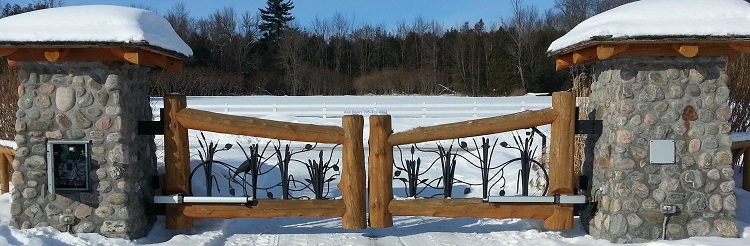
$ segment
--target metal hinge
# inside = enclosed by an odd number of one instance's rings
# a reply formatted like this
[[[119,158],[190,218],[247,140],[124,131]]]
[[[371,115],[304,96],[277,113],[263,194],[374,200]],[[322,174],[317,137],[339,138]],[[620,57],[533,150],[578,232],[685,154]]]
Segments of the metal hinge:
[[[588,120],[579,120],[579,107],[576,107],[576,111],[575,116],[576,114],[575,127],[575,134],[601,134],[603,129],[603,125],[602,120],[596,120],[595,116],[593,113]]]
[[[138,121],[137,130],[138,135],[164,135],[164,121],[163,123],[164,115],[164,110],[162,107],[160,110],[160,120],[158,121]]]

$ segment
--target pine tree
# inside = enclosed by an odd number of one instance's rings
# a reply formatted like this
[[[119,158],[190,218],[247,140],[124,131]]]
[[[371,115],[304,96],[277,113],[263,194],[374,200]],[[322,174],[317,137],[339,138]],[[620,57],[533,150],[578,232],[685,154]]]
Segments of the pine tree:
[[[294,9],[293,3],[289,0],[286,1],[282,0],[267,0],[267,5],[265,9],[260,9],[262,22],[259,26],[259,28],[263,33],[263,41],[278,44],[282,35],[283,30],[289,27],[286,25],[295,18],[291,16],[290,10]]]

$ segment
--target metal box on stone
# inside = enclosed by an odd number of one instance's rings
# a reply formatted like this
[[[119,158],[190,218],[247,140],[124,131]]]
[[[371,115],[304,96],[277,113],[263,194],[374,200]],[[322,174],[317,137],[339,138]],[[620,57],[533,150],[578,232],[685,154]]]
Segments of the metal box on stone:
[[[149,231],[155,217],[147,215],[146,206],[152,195],[151,177],[156,173],[155,143],[152,136],[137,135],[137,121],[152,119],[146,74],[149,68],[123,63],[82,62],[22,62],[19,74],[19,97],[16,127],[17,132],[16,139],[18,146],[13,174],[14,182],[11,225],[20,228],[51,226],[63,231],[87,233],[94,232],[113,237],[134,238],[143,236]],[[47,142],[70,140],[90,142],[90,170],[86,182],[90,184],[90,189],[49,190],[48,175],[54,175],[54,170],[49,170],[45,160],[49,151]]]
[[[11,182],[13,183],[10,226],[23,229],[50,226],[61,231],[76,233],[98,233],[105,236],[131,239],[146,236],[156,218],[146,210],[154,194],[153,178],[156,174],[156,148],[153,136],[137,134],[138,121],[152,121],[147,72],[154,66],[173,72],[180,72],[183,60],[193,53],[179,37],[164,18],[153,12],[129,7],[98,5],[62,7],[34,11],[0,19],[0,56],[6,57],[9,64],[18,68],[18,107],[15,124],[17,148],[12,166]],[[84,15],[88,18],[66,18]]]
[[[549,55],[555,56],[558,70],[578,64],[591,63],[593,81],[588,112],[604,122],[601,134],[590,135],[586,145],[587,159],[582,170],[591,180],[591,187],[584,190],[598,206],[581,214],[581,219],[593,237],[620,243],[637,243],[665,239],[671,240],[697,236],[738,237],[736,221],[737,202],[734,191],[730,130],[729,79],[726,70],[728,60],[750,51],[750,32],[739,27],[750,24],[750,5],[741,0],[719,0],[713,1],[686,0],[678,1],[639,1],[618,7],[584,21],[550,45]],[[690,16],[686,21],[678,20]]]

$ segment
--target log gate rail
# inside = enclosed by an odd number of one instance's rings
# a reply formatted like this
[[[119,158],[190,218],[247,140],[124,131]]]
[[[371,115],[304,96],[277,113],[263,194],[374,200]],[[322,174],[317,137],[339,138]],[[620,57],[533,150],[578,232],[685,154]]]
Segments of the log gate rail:
[[[187,108],[186,96],[180,95],[167,95],[164,101],[165,112],[163,118],[164,130],[166,175],[165,176],[165,194],[171,195],[177,199],[186,201],[190,194],[190,159],[187,129],[191,129],[284,140],[336,144],[342,144],[342,169],[341,180],[338,185],[342,195],[342,200],[283,200],[246,198],[249,206],[234,204],[214,204],[210,205],[178,201],[166,203],[166,229],[191,229],[193,219],[220,218],[263,218],[286,217],[342,217],[342,227],[346,229],[361,229],[367,226],[366,215],[365,172],[363,138],[364,118],[359,115],[347,115],[342,118],[343,123],[342,127],[292,123],[267,120],[249,117],[232,116]]]
[[[374,228],[385,228],[393,225],[393,216],[425,216],[491,218],[528,218],[544,220],[545,228],[556,230],[572,229],[574,224],[573,205],[563,202],[552,204],[546,202],[518,203],[489,203],[481,198],[448,199],[442,198],[395,200],[393,194],[393,152],[395,146],[429,141],[479,136],[528,128],[541,125],[551,124],[550,160],[549,171],[549,188],[547,194],[555,197],[554,201],[560,201],[560,195],[574,195],[573,163],[575,124],[575,96],[569,92],[557,92],[552,94],[552,108],[523,112],[507,115],[440,125],[428,127],[420,127],[404,132],[392,133],[390,115],[370,115],[369,163],[368,168],[370,226]]]

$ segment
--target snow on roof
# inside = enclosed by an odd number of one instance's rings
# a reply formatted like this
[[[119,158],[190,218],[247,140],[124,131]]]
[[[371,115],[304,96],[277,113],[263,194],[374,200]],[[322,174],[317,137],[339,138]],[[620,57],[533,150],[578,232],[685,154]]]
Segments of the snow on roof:
[[[147,41],[147,45],[160,48],[187,56],[192,56],[192,50],[176,33],[167,20],[153,12],[145,10],[127,7],[106,5],[86,5],[46,9],[29,12],[0,19],[0,42],[33,42],[46,43],[63,42],[67,43],[72,42],[95,43],[97,42],[139,44]]]
[[[657,38],[674,38],[721,37],[725,38],[742,37],[750,37],[750,4],[742,0],[642,0],[620,6],[592,17],[580,23],[569,32],[549,45],[548,52],[553,55],[561,53],[572,46],[582,46],[589,42],[596,40],[616,40],[635,39],[652,37]]]

